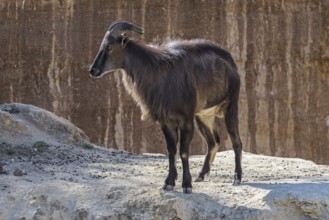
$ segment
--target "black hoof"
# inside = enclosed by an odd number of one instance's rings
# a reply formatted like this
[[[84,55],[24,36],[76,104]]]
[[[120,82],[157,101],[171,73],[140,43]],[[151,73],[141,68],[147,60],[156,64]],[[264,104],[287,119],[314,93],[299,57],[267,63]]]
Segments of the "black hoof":
[[[234,180],[233,185],[236,186],[241,185],[241,176],[240,174],[240,179],[237,174],[237,172],[234,176]]]
[[[233,185],[236,186],[241,185],[241,180],[236,179],[235,181],[234,179]]]
[[[188,187],[189,188],[183,188],[183,192],[184,194],[188,194],[192,193],[192,188]]]
[[[175,188],[174,187],[173,185],[169,185],[165,184],[162,189],[166,191],[171,191]]]
[[[197,182],[201,182],[205,179],[201,176],[200,176],[194,181]]]

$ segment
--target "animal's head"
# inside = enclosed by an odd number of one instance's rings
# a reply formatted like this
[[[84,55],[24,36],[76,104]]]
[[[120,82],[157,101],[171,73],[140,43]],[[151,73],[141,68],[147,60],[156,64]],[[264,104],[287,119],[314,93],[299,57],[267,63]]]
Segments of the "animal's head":
[[[125,35],[124,31],[131,30],[141,34],[143,33],[143,29],[137,26],[126,21],[118,21],[111,24],[109,28],[104,37],[99,50],[94,60],[89,69],[90,75],[93,77],[100,77],[107,73],[117,69],[123,68],[124,62],[124,53],[125,55],[124,49],[127,42],[129,38]]]

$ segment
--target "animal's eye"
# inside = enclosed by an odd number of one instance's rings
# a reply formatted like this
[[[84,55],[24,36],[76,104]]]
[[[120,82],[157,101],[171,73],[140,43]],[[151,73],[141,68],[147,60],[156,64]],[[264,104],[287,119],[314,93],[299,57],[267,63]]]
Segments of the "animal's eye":
[[[111,51],[112,50],[112,46],[111,45],[107,45],[107,50]]]

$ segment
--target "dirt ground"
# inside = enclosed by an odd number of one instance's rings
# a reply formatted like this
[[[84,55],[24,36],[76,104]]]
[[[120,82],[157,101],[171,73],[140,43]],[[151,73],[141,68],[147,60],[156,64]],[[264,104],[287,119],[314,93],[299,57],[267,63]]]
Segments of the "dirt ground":
[[[218,152],[210,176],[203,182],[193,184],[193,194],[187,195],[182,193],[181,184],[181,162],[177,161],[179,177],[174,191],[168,192],[161,189],[168,171],[168,162],[165,155],[155,155],[149,154],[139,155],[112,149],[106,149],[92,145],[85,145],[75,146],[71,145],[51,146],[42,141],[31,146],[12,146],[2,142],[0,149],[0,159],[3,171],[0,177],[0,219],[51,219],[188,219],[328,219],[329,209],[329,167],[316,165],[312,162],[299,159],[278,158],[263,156],[259,156],[248,153],[243,153],[243,182],[241,186],[232,186],[234,166],[234,151]],[[193,156],[190,160],[190,165],[192,175],[195,179],[202,166],[204,156]],[[17,170],[22,171],[17,176]]]
[[[241,186],[232,186],[234,170],[234,151],[218,152],[210,174],[203,182],[193,182],[193,194],[183,194],[181,187],[182,169],[180,159],[177,160],[178,176],[175,189],[171,191],[162,191],[162,187],[168,171],[168,160],[166,155],[157,154],[134,154],[113,149],[108,149],[91,144],[87,136],[70,122],[51,113],[34,106],[15,103],[0,106],[0,220],[31,219],[36,220],[54,219],[96,220],[113,219],[150,219],[154,220],[179,219],[185,220],[194,219],[278,219],[282,220],[329,219],[329,166],[319,165],[307,160],[262,156],[244,152],[242,160],[243,181]],[[195,180],[202,167],[204,156],[191,156],[190,161],[191,174]]]

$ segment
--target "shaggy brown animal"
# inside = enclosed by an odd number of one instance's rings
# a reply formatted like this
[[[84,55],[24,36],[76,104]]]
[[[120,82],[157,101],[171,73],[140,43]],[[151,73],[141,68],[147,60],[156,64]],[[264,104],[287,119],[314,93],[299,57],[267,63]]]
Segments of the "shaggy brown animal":
[[[106,33],[96,57],[89,70],[92,77],[100,77],[106,73],[119,69],[123,69],[123,80],[125,87],[140,107],[142,112],[142,119],[148,118],[160,124],[166,140],[169,154],[169,173],[165,181],[164,190],[173,190],[177,176],[176,160],[177,145],[180,141],[180,155],[183,166],[183,180],[182,185],[184,194],[192,192],[191,175],[189,169],[189,146],[193,136],[195,120],[201,133],[207,142],[208,146],[208,152],[202,169],[196,181],[202,181],[209,172],[220,142],[220,137],[214,127],[215,117],[225,117],[226,126],[233,144],[235,155],[235,168],[234,185],[240,184],[242,175],[241,162],[242,144],[239,136],[238,121],[238,102],[240,86],[240,80],[235,62],[229,52],[221,48],[216,44],[210,41],[201,39],[191,40],[180,40],[170,41],[158,46],[149,46],[128,38],[123,31],[130,30],[143,34],[143,29],[125,21],[119,21],[113,23]]]

